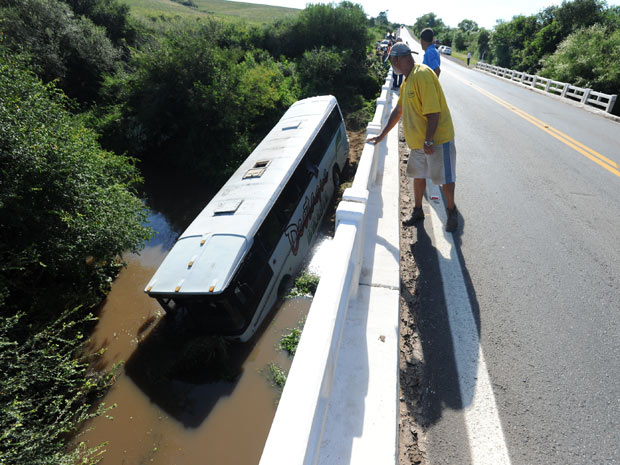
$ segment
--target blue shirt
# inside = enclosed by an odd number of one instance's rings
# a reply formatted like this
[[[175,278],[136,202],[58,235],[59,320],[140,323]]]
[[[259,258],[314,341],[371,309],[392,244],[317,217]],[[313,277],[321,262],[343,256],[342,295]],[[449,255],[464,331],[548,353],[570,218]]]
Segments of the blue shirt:
[[[434,44],[430,44],[427,48],[425,52],[423,60],[423,64],[428,66],[434,70],[440,66],[440,55]]]

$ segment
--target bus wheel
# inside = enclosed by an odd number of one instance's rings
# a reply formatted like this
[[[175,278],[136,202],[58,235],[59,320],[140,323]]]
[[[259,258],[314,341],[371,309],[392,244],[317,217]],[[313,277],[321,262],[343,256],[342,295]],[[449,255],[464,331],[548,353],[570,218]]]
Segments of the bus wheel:
[[[340,186],[340,171],[337,165],[335,165],[333,169],[333,183],[336,189],[337,188]]]
[[[291,286],[291,276],[289,275],[285,275],[280,282],[277,293],[278,298],[281,299],[285,297],[287,293]]]

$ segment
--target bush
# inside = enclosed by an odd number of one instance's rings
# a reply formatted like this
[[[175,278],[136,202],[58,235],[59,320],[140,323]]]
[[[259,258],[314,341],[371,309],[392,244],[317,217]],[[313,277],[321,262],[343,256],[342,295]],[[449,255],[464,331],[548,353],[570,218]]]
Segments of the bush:
[[[97,448],[88,450],[82,444],[71,453],[65,453],[67,439],[76,432],[81,422],[102,412],[103,406],[91,412],[92,404],[112,381],[112,374],[102,375],[88,372],[89,357],[76,357],[83,340],[81,330],[93,320],[91,316],[80,317],[77,311],[71,311],[43,329],[23,337],[24,329],[20,324],[21,314],[8,318],[0,317],[0,362],[3,372],[0,382],[0,429],[2,433],[0,444],[0,462],[4,465],[32,465],[63,464],[72,465],[83,459],[83,463],[93,463],[98,453]]]
[[[23,61],[13,56],[0,46],[0,162],[3,167],[0,176],[0,303],[13,313],[21,309],[40,320],[43,314],[58,315],[62,310],[82,304],[93,305],[101,298],[101,290],[107,288],[110,277],[115,271],[115,259],[127,250],[137,251],[149,236],[149,229],[145,226],[146,210],[141,200],[134,195],[133,186],[139,179],[131,160],[101,150],[94,132],[85,128],[78,118],[71,116],[64,107],[66,99],[54,86],[42,84],[33,74],[25,70]]]
[[[294,58],[302,56],[306,52],[323,46],[328,48],[335,47],[342,51],[347,50],[353,59],[362,60],[366,54],[366,47],[371,39],[366,16],[361,6],[348,1],[344,1],[337,5],[331,4],[311,4],[307,6],[279,39],[282,43],[282,53],[288,57]]]
[[[620,87],[620,62],[616,59],[620,54],[620,30],[610,31],[602,25],[595,25],[572,34],[561,43],[556,52],[545,60],[541,74],[552,79],[610,94],[617,94]]]
[[[117,93],[121,106],[110,106],[111,117],[102,116],[107,123],[102,129],[106,135],[104,142],[119,150],[127,150],[167,165],[190,169],[196,173],[213,177],[225,177],[231,174],[287,109],[298,97],[297,84],[291,64],[285,61],[278,63],[269,54],[256,50],[247,51],[235,45],[225,48],[218,47],[216,43],[233,33],[214,20],[190,26],[186,23],[175,24],[156,46],[136,52],[130,64],[136,73],[129,75],[123,72],[107,82],[106,92]]]
[[[341,89],[346,85],[347,79],[343,74],[343,70],[346,65],[347,51],[342,51],[335,47],[326,48],[323,46],[305,52],[299,62],[298,71],[304,95],[309,96],[338,93],[336,89]]]
[[[3,0],[4,8],[0,9],[0,26],[4,34],[5,45],[15,52],[28,52],[32,57],[32,63],[37,74],[46,82],[56,80],[67,95],[82,102],[90,103],[96,100],[104,75],[116,71],[121,54],[120,50],[115,47],[107,36],[104,28],[96,25],[89,19],[83,16],[75,16],[68,5],[58,0]]]
[[[117,45],[134,44],[137,35],[137,31],[131,20],[130,13],[130,8],[128,4],[118,0],[64,0],[73,10],[78,15],[82,15],[87,17],[95,24],[102,27],[106,30],[108,37]]]

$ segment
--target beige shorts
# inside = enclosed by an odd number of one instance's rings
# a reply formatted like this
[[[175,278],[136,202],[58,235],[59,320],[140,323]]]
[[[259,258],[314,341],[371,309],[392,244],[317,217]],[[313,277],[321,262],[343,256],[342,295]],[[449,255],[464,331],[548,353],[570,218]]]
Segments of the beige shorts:
[[[421,179],[426,178],[431,179],[434,184],[439,185],[447,184],[455,182],[456,176],[456,149],[454,140],[446,143],[434,146],[434,153],[431,155],[426,155],[423,149],[419,149],[411,150],[407,164],[406,172],[409,177]]]

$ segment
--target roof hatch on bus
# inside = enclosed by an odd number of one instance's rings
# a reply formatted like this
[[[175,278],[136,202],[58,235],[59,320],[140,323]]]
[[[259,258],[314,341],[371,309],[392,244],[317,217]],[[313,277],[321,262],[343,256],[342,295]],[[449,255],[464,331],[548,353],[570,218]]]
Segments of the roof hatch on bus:
[[[243,201],[238,199],[233,199],[231,200],[227,200],[219,202],[215,207],[213,212],[213,216],[224,215],[231,215],[235,213]]]
[[[260,160],[255,163],[253,167],[247,170],[242,179],[261,177],[270,163],[270,160]]]
[[[300,126],[301,122],[300,120],[296,120],[298,121],[293,121],[285,123],[282,128],[283,131],[287,130],[296,129]]]

